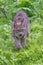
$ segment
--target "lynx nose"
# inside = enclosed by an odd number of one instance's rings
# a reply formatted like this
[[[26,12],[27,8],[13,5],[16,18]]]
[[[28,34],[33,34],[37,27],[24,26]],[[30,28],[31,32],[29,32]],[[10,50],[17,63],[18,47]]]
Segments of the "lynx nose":
[[[22,32],[19,32],[19,36],[22,36]]]

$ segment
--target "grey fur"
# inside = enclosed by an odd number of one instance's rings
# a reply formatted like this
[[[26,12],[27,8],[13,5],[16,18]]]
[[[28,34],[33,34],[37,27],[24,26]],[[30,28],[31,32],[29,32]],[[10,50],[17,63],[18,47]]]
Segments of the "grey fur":
[[[29,22],[27,14],[23,11],[19,11],[14,18],[14,21],[12,23],[12,35],[13,41],[15,45],[16,48],[19,49],[23,48],[25,45],[27,36],[29,36],[30,30],[29,26]],[[17,25],[15,25],[15,22],[18,22],[18,18],[19,18],[21,22],[23,19],[23,21],[22,25],[17,27]]]

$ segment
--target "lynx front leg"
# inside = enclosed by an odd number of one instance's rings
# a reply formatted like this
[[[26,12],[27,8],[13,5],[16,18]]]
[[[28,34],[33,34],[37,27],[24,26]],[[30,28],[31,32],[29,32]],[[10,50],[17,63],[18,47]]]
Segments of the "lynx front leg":
[[[16,48],[19,49],[23,48],[22,47],[21,43],[20,45],[20,40],[15,37],[16,38],[13,38],[14,43]]]
[[[21,43],[22,47],[25,47],[26,41],[26,37],[24,37],[21,39]]]

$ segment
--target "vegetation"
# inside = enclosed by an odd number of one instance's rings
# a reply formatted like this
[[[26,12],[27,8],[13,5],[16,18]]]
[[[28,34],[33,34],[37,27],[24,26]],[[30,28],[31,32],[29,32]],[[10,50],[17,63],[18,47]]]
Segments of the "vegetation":
[[[43,0],[0,0],[0,65],[43,65]],[[14,44],[12,40],[12,34],[11,25],[15,15],[20,9],[21,11],[21,9],[25,11],[28,15],[30,20],[30,35],[28,39],[30,41],[27,41],[26,46],[26,47],[20,50],[16,50],[14,46]]]

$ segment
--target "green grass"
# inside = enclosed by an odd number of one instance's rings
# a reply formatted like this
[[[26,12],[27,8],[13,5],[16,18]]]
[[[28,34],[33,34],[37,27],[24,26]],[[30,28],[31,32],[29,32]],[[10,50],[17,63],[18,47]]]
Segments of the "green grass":
[[[14,42],[13,44],[12,39],[11,32],[12,34],[11,29],[11,22],[10,24],[6,24],[0,25],[0,65],[43,65],[43,24],[42,26],[43,22],[42,24],[43,20],[41,18],[41,22],[40,19],[38,22],[38,19],[36,19],[30,23],[30,35],[28,39],[30,40],[28,42],[27,40],[26,47],[20,50],[16,50],[14,46]]]
[[[43,0],[19,0],[18,2],[18,0],[14,2],[14,0],[0,0],[0,65],[43,65]],[[23,9],[28,15],[30,20],[30,35],[27,39],[26,47],[20,50],[16,50],[14,46],[14,44],[12,40],[12,32],[11,27],[12,21],[17,11],[21,10],[19,9]]]

